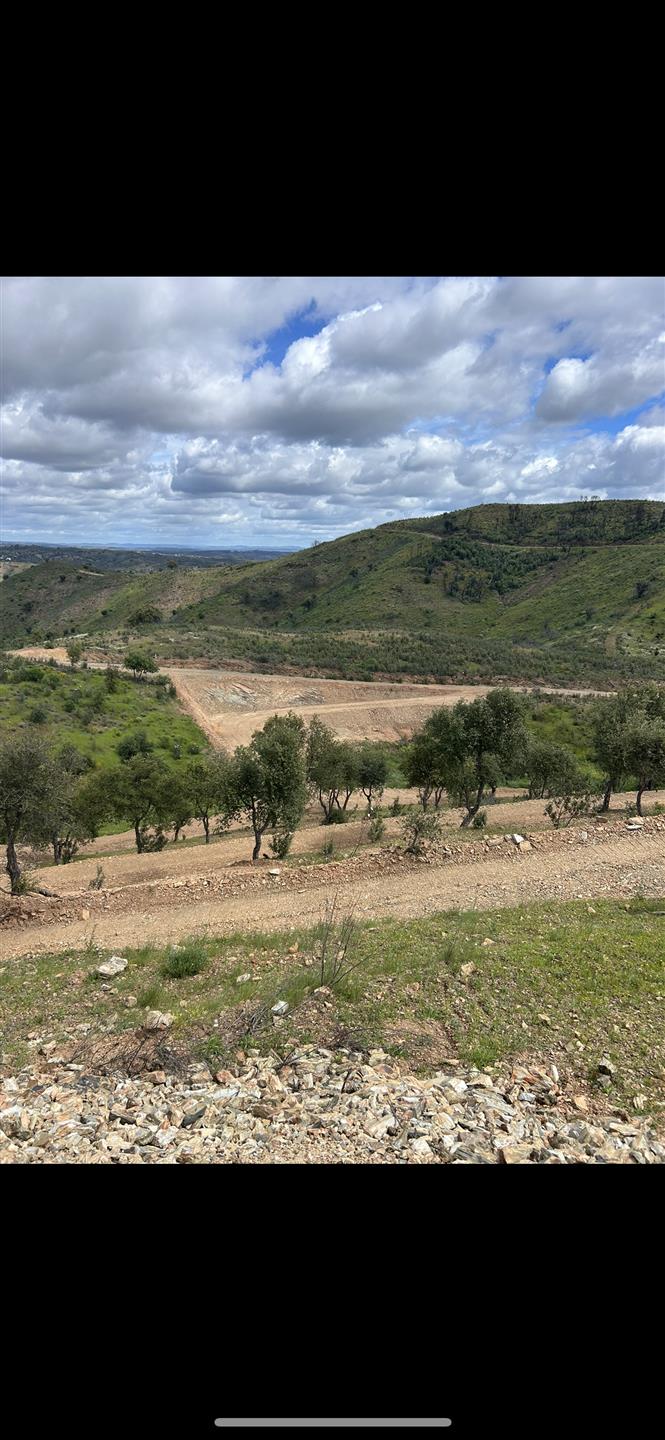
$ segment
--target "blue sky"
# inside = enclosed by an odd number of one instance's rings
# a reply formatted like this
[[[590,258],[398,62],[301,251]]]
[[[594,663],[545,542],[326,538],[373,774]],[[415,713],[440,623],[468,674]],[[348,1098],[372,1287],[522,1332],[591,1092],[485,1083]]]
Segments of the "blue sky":
[[[11,277],[2,281],[2,531],[4,538],[152,544],[300,546],[396,518],[437,513],[487,501],[563,501],[587,494],[664,498],[665,286],[662,277]]]

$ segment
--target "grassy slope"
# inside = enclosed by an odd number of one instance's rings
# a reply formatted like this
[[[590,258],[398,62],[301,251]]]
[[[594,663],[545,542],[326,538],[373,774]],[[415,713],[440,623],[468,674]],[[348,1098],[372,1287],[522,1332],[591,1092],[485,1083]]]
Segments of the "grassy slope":
[[[311,930],[291,934],[208,936],[193,941],[192,952],[201,972],[179,980],[164,975],[165,953],[150,946],[127,952],[129,968],[105,991],[92,971],[100,958],[92,943],[88,952],[30,958],[0,973],[0,996],[5,1017],[3,1046],[8,1061],[27,1058],[26,1037],[30,1031],[60,1041],[81,1021],[117,1032],[139,1025],[142,1011],[123,1006],[128,993],[138,996],[139,1006],[157,1006],[175,1013],[173,1037],[222,1064],[242,1044],[273,1047],[277,1040],[269,1018],[248,1036],[247,998],[253,1009],[286,997],[292,1012],[278,1039],[285,1055],[292,1042],[350,1043],[369,1048],[377,1044],[401,1056],[414,1068],[437,1069],[437,1056],[450,1055],[481,1065],[545,1051],[584,1085],[593,1075],[600,1056],[608,1052],[617,1067],[613,1098],[624,1104],[643,1092],[649,1109],[662,1100],[665,1065],[661,1009],[665,974],[663,902],[597,900],[593,903],[542,904],[506,910],[442,914],[407,923],[388,920],[360,927],[354,952],[357,969],[336,989],[331,1011],[304,1003],[321,980],[316,966],[302,963],[312,954],[316,933]],[[236,985],[237,976],[246,971],[259,975],[254,984]],[[460,967],[472,959],[476,969],[464,982]]]
[[[658,502],[609,501],[556,506],[483,506],[446,515],[392,523],[270,561],[197,570],[156,571],[148,575],[86,575],[63,563],[35,566],[2,585],[5,643],[24,643],[35,633],[87,630],[92,637],[126,634],[131,616],[141,606],[156,605],[163,623],[147,633],[163,654],[170,644],[182,654],[197,653],[197,642],[204,631],[203,653],[215,659],[215,646],[231,658],[257,659],[256,631],[270,636],[269,649],[283,646],[285,663],[311,664],[336,635],[341,649],[366,645],[369,670],[382,669],[382,653],[391,647],[385,633],[402,631],[419,638],[424,655],[409,666],[413,673],[460,672],[460,656],[480,660],[483,648],[494,646],[493,667],[528,674],[520,654],[510,659],[514,646],[544,650],[555,658],[576,652],[581,670],[585,656],[618,671],[624,662],[665,671],[665,507]],[[334,670],[332,659],[320,662]]]
[[[196,725],[159,686],[119,677],[115,692],[108,693],[103,674],[81,670],[71,673],[40,665],[26,666],[26,673],[41,679],[6,679],[0,683],[0,732],[9,734],[29,725],[56,749],[70,743],[104,769],[117,761],[116,745],[122,737],[137,730],[143,730],[164,762],[177,769],[174,747],[179,746],[183,757],[187,757],[190,745],[205,750],[208,742]],[[46,719],[40,723],[31,723],[30,714],[40,706],[46,711]]]

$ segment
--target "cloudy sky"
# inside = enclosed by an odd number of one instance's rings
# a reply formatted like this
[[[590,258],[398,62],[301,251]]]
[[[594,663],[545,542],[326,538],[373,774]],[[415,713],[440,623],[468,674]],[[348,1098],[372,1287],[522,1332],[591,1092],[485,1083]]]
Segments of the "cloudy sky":
[[[10,277],[2,280],[2,520],[5,539],[220,546],[247,545],[299,546],[393,519],[455,509],[486,501],[555,501],[588,496],[665,498],[665,285],[662,278],[553,277],[170,278]]]

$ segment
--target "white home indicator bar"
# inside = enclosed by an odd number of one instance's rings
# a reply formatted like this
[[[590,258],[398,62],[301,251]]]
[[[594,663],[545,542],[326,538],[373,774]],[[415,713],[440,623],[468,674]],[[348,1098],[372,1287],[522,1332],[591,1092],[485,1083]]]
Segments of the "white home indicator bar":
[[[353,1419],[331,1418],[306,1419],[302,1418],[217,1418],[214,1423],[218,1427],[333,1427],[337,1428],[358,1427],[385,1427],[408,1428],[421,1427],[438,1428],[449,1427],[453,1424],[450,1418],[359,1418]]]

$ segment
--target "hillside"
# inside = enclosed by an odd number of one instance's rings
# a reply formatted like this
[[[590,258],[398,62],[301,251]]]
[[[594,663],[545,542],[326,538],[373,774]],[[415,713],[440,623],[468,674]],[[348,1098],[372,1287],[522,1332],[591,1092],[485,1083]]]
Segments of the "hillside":
[[[443,515],[390,523],[271,560],[197,569],[168,569],[133,575],[111,571],[95,575],[67,562],[46,562],[9,577],[2,586],[3,632],[8,646],[83,631],[93,637],[144,633],[160,654],[259,661],[262,635],[268,652],[283,649],[282,663],[336,669],[331,651],[348,652],[349,645],[369,646],[372,655],[358,673],[400,672],[400,666],[382,663],[398,632],[420,642],[424,658],[409,665],[412,674],[460,673],[465,659],[480,669],[527,675],[544,668],[543,653],[552,657],[552,675],[576,655],[579,673],[665,674],[665,504],[653,501],[591,501],[556,505],[487,505]],[[538,648],[529,664],[523,654]]]

